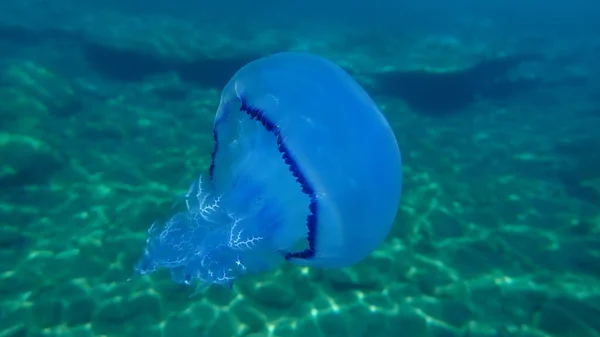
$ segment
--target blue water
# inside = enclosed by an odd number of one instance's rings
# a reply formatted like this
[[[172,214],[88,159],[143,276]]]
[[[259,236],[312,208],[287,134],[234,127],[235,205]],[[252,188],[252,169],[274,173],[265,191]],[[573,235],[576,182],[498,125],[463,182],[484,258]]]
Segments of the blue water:
[[[600,135],[600,19],[600,5],[591,1],[438,1],[273,2],[73,1],[5,0],[0,3],[0,321],[0,336],[311,336],[600,336]],[[309,66],[281,76],[267,64],[236,76],[246,64],[282,52],[308,52],[331,61],[334,68]],[[236,97],[253,101],[245,110],[228,104]],[[402,150],[402,169],[395,153]]]

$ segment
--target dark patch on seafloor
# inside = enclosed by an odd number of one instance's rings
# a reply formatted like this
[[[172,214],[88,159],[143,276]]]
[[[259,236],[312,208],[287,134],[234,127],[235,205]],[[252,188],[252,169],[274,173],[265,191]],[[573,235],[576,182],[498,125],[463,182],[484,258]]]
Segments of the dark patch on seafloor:
[[[524,54],[485,60],[470,67],[453,71],[438,72],[425,70],[382,72],[371,75],[375,80],[374,91],[381,95],[398,97],[404,100],[410,107],[416,111],[434,115],[443,115],[450,114],[465,108],[478,98],[499,100],[534,89],[542,84],[539,78],[510,77],[511,72],[521,64],[525,62],[537,62],[542,60],[541,55],[530,55]]]
[[[566,193],[575,198],[588,202],[596,207],[600,207],[600,189],[593,187],[585,182],[597,181],[600,180],[600,154],[592,149],[600,149],[600,141],[595,137],[567,141],[557,142],[554,147],[557,155],[565,159],[565,163],[558,173],[557,178],[562,184]]]
[[[242,66],[250,61],[261,56],[258,55],[242,55],[234,57],[222,58],[199,57],[192,61],[185,61],[167,58],[139,51],[113,47],[92,42],[86,41],[83,45],[84,58],[93,69],[98,73],[116,80],[125,81],[141,81],[148,77],[169,72],[174,72],[178,74],[179,78],[185,82],[196,84],[202,87],[219,88],[223,87],[231,76]]]
[[[82,45],[82,49],[84,58],[91,67],[97,72],[103,75],[119,81],[142,81],[149,76],[169,71],[173,66],[169,60],[155,55],[149,55],[140,51],[111,48],[94,42],[84,41]]]
[[[48,42],[64,43],[69,42],[77,46],[78,51],[90,68],[100,75],[113,80],[128,82],[137,82],[156,75],[169,72],[174,72],[185,82],[205,87],[216,88],[222,88],[239,68],[254,59],[258,58],[262,55],[248,53],[229,57],[219,58],[204,56],[199,56],[190,61],[174,58],[164,57],[156,54],[133,49],[122,48],[105,44],[90,40],[80,33],[56,30],[37,30],[22,26],[0,24],[0,43],[11,46],[28,47],[39,45]],[[186,97],[178,93],[166,93],[166,97],[175,98]]]

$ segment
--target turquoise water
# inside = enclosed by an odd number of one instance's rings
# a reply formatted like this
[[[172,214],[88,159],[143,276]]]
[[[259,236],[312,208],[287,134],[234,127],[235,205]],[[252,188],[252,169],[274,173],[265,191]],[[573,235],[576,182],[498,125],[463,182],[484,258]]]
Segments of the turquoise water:
[[[564,336],[577,337],[600,336],[600,99],[600,41],[592,3],[512,3],[473,5],[466,1],[450,6],[431,1],[418,5],[375,1],[367,5],[313,4],[293,5],[238,3],[236,10],[179,3],[54,1],[50,3],[5,0],[0,9],[0,336],[197,336],[220,337],[247,336],[408,336]],[[222,87],[238,68],[254,58],[284,50],[309,51],[322,55],[344,67],[364,86],[390,121],[403,154],[403,195],[396,222],[387,240],[363,262],[350,268],[323,270],[285,264],[278,270],[240,279],[232,288],[213,286],[190,298],[193,288],[172,283],[167,272],[134,278],[134,264],[141,256],[148,226],[171,215],[173,205],[202,170],[207,170],[213,145],[212,125]]]

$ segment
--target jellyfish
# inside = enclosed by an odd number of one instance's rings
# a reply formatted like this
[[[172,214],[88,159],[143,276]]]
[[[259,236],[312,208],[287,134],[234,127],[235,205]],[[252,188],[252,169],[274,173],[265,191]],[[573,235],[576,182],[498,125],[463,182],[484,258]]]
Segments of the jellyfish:
[[[192,183],[183,200],[186,207],[161,225],[154,224],[149,228],[143,255],[135,267],[136,274],[143,275],[165,268],[170,270],[173,281],[203,287],[213,284],[230,285],[239,277],[275,269],[285,262],[316,268],[340,268],[353,265],[363,260],[384,241],[394,222],[401,198],[402,172],[401,154],[396,138],[387,120],[367,93],[348,73],[331,61],[311,53],[283,52],[255,60],[240,68],[223,89],[213,128],[214,148],[209,169]]]

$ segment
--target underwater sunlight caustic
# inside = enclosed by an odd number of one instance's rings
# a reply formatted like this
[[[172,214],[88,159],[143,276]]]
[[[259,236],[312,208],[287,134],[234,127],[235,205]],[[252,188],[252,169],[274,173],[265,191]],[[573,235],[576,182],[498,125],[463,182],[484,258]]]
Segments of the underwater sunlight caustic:
[[[369,96],[351,76],[329,60],[312,54],[285,52],[255,60],[242,67],[224,88],[214,122],[214,147],[210,169],[192,184],[186,196],[186,209],[174,215],[162,226],[154,225],[149,229],[143,256],[134,268],[140,276],[164,268],[169,269],[175,282],[203,287],[213,284],[232,285],[234,280],[248,273],[255,273],[276,268],[285,261],[311,267],[334,268],[349,266],[361,261],[382,243],[393,224],[400,202],[402,179],[401,154],[394,134],[386,119]]]

